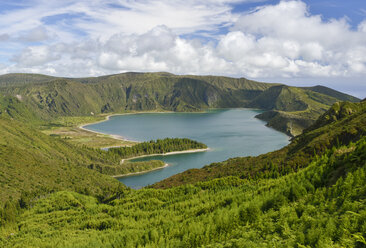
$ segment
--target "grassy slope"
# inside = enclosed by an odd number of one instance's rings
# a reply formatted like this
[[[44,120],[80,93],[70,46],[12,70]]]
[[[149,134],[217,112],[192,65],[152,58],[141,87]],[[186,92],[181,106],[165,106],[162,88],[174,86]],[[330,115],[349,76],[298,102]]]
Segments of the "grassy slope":
[[[0,117],[11,119],[13,119],[27,123],[33,123],[39,125],[43,123],[35,113],[25,105],[18,99],[16,97],[6,96],[1,96],[0,94]]]
[[[108,135],[94,133],[78,128],[82,124],[105,120],[106,116],[94,116],[72,117],[68,117],[62,116],[55,119],[50,123],[40,119],[38,114],[32,110],[38,108],[30,108],[25,105],[21,98],[19,100],[17,97],[5,96],[0,96],[0,117],[17,120],[31,125],[36,127],[49,135],[58,136],[62,138],[67,138],[69,142],[95,148],[115,146],[120,146],[131,145],[135,143],[128,141],[114,138]]]
[[[119,182],[107,176],[98,173],[86,167],[92,164],[103,165],[107,164],[118,163],[119,160],[110,158],[105,155],[94,150],[80,147],[76,147],[58,138],[51,137],[16,121],[0,118],[0,186],[1,184],[0,198],[3,203],[10,197],[14,199],[18,199],[22,192],[39,192],[43,193],[48,192],[68,189],[78,192],[89,192],[94,195],[102,195],[106,192],[119,186]]]
[[[326,88],[329,91],[323,91],[331,95],[325,95],[321,93],[310,90],[313,88],[298,88],[281,85],[279,86],[272,87],[265,91],[259,96],[251,102],[251,106],[254,107],[270,110],[257,116],[259,118],[268,121],[268,125],[288,134],[295,136],[300,134],[304,128],[308,127],[323,113],[333,104],[337,101],[350,98],[354,100],[356,99],[335,93],[336,91]]]
[[[85,125],[89,123],[94,123],[106,120],[106,115],[97,115],[92,116],[79,116],[75,117],[69,116],[62,116],[56,119],[49,123],[45,123],[38,128],[44,133],[53,136],[58,136],[65,139],[69,142],[80,145],[85,145],[92,148],[101,148],[121,146],[130,146],[137,143],[135,142],[126,140],[121,137],[94,132],[81,128],[80,127]]]
[[[321,154],[326,149],[337,143],[342,144],[347,144],[351,141],[355,141],[366,134],[366,102],[356,103],[343,102],[334,104],[326,113],[322,115],[316,123],[301,135],[293,139],[289,145],[279,150],[255,157],[234,158],[220,163],[216,163],[206,166],[201,169],[192,169],[173,176],[157,183],[152,186],[156,188],[165,188],[190,183],[209,180],[216,178],[235,175],[243,178],[264,177],[266,178],[277,177],[282,174],[286,174],[304,167],[310,162],[314,154]]]
[[[130,146],[137,143],[135,142],[129,141],[121,139],[116,139],[110,135],[92,132],[73,126],[60,126],[56,127],[54,126],[43,131],[43,133],[53,136],[58,136],[61,138],[67,139],[67,141],[77,145],[85,145],[92,148],[104,148],[122,146]]]
[[[32,84],[38,82],[46,82],[55,79],[55,77],[39,74],[19,73],[12,73],[10,74],[0,75],[0,87],[2,87],[18,85]]]
[[[131,247],[365,247],[366,187],[364,183],[366,179],[366,141],[364,137],[359,143],[348,146],[334,148],[300,172],[272,180],[247,181],[234,177],[229,177],[201,183],[164,190],[145,189],[128,193],[106,204],[99,203],[95,198],[71,192],[58,192],[38,201],[34,206],[16,219],[14,223],[0,230],[0,244],[4,247]]]
[[[52,191],[63,190],[67,189],[79,192],[88,192],[94,195],[102,195],[114,188],[118,188],[120,184],[115,180],[87,168],[93,167],[97,170],[108,167],[110,169],[118,170],[118,174],[128,173],[146,169],[147,165],[143,164],[137,166],[125,165],[119,165],[120,158],[100,151],[70,144],[68,141],[59,137],[46,135],[36,130],[34,126],[45,125],[50,125],[39,120],[37,114],[28,109],[22,101],[13,97],[0,97],[0,181],[1,189],[0,193],[1,207],[8,198],[18,199],[22,193],[29,192],[36,194],[43,194]],[[162,166],[160,163],[154,167]]]
[[[354,97],[344,94],[329,88],[319,85],[311,87],[303,87],[303,89],[308,89],[312,91],[324,94],[341,100],[342,101],[348,101],[352,102],[356,99]]]
[[[147,144],[158,144],[156,153],[163,151],[178,151],[206,146],[194,141],[182,139],[174,139],[174,143],[166,141],[141,143],[129,148],[114,148],[110,151],[103,151],[99,149],[92,149],[85,146],[77,146],[58,136],[49,136],[28,125],[23,124],[15,119],[0,117],[0,198],[0,209],[8,199],[18,200],[22,194],[26,192],[36,195],[62,190],[69,190],[91,194],[95,196],[106,197],[122,184],[106,175],[119,175],[149,170],[164,166],[162,161],[131,162],[121,163],[121,159],[129,157],[117,153],[121,149],[129,149],[141,155],[153,153],[149,149],[145,150]]]
[[[312,247],[331,246],[362,247],[364,240],[366,212],[365,207],[365,138],[365,102],[357,104],[347,103],[336,104],[302,135],[294,139],[293,143],[281,150],[256,157],[238,158],[211,165],[200,170],[191,170],[179,175],[177,180],[159,186],[164,187],[201,181],[195,186],[189,185],[166,190],[147,189],[131,192],[121,189],[117,181],[86,168],[105,165],[116,160],[94,150],[72,145],[59,138],[47,136],[32,128],[17,121],[27,115],[31,118],[34,114],[27,109],[26,101],[5,97],[2,101],[2,117],[0,121],[0,166],[1,202],[12,196],[17,201],[22,191],[37,191],[42,193],[63,190],[70,190],[106,199],[113,196],[121,199],[100,203],[97,198],[72,192],[60,192],[49,195],[26,207],[31,208],[16,219],[14,212],[18,211],[15,206],[7,203],[1,212],[0,226],[5,218],[8,222],[0,230],[0,245],[5,247],[44,246],[78,246],[82,247],[115,245],[130,246],[144,245],[154,247],[191,247],[205,245],[216,247],[230,247],[247,245],[260,247],[308,245]],[[280,177],[280,175],[308,166],[314,151],[325,155],[307,168],[295,174]],[[195,91],[198,95],[190,95],[187,99],[199,99],[207,91]],[[359,144],[339,147],[362,138]],[[324,151],[336,144],[338,146],[329,152]],[[260,179],[249,181],[238,177]],[[94,82],[82,83],[91,87]],[[286,106],[286,102],[280,101],[280,106]],[[80,82],[70,82],[83,87]],[[222,178],[228,175],[239,176]],[[47,101],[52,104],[52,97]],[[211,94],[207,99],[213,99]]]
[[[95,78],[81,78],[77,79],[57,78],[47,82],[37,78],[33,74],[29,75],[26,84],[15,75],[13,81],[14,86],[2,87],[0,91],[4,94],[14,96],[20,96],[25,105],[32,110],[44,120],[49,120],[61,116],[75,116],[79,115],[86,116],[95,114],[117,112],[149,110],[195,111],[208,108],[243,107],[254,107],[272,111],[258,117],[269,122],[269,125],[281,131],[292,135],[296,135],[309,125],[334,102],[345,99],[352,101],[358,101],[358,99],[324,87],[302,88],[290,87],[284,85],[261,83],[244,79],[208,76],[179,76],[167,73],[126,73]],[[12,75],[6,75],[7,79]]]

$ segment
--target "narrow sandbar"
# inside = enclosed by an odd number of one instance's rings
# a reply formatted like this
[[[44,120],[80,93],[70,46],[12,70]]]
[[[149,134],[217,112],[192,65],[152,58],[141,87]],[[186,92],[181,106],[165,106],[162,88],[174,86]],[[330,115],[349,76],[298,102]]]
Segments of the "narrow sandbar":
[[[115,175],[111,177],[118,178],[126,177],[131,176],[141,174],[147,173],[152,171],[162,169],[170,165],[167,163],[165,164],[163,165],[165,166],[158,167],[148,170],[137,172],[129,173],[127,174]]]
[[[166,156],[178,154],[191,153],[204,152],[210,150],[210,148],[204,148],[200,149],[192,149],[188,150],[178,151],[163,153],[150,154],[138,156],[133,157],[125,159],[122,159],[120,163],[122,164],[127,160],[132,160],[138,158],[154,156]]]

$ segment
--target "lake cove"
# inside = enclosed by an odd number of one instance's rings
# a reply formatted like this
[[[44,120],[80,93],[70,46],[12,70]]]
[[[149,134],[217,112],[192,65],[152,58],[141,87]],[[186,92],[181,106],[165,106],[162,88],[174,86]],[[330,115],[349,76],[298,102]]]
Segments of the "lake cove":
[[[233,157],[246,156],[254,156],[272,151],[281,148],[289,143],[289,137],[286,135],[265,126],[265,122],[257,119],[254,116],[262,112],[258,110],[246,109],[221,109],[219,110],[212,110],[202,113],[148,113],[119,115],[113,116],[107,121],[85,126],[88,130],[109,134],[121,136],[129,140],[142,141],[146,141],[167,138],[165,137],[189,138],[206,144],[210,149],[204,152],[151,156],[135,159],[130,161],[143,161],[157,159],[162,160],[170,165],[164,168],[146,173],[127,177],[119,178],[121,182],[130,187],[137,189],[154,183],[176,174],[192,168],[200,168],[211,163],[223,161]]]

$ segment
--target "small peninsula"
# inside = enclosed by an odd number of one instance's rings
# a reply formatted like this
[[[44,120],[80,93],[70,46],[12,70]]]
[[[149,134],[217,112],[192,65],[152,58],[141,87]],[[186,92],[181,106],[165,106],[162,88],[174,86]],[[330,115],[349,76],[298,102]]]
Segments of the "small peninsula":
[[[105,153],[109,156],[121,161],[114,165],[96,165],[92,164],[87,168],[99,171],[101,173],[117,177],[126,176],[126,174],[132,175],[138,173],[145,173],[152,170],[163,168],[167,166],[163,161],[157,160],[143,161],[133,162],[129,160],[131,159],[144,156],[167,155],[181,153],[202,152],[207,150],[208,148],[205,144],[186,138],[164,138],[166,139],[150,140],[152,141],[138,143],[132,146],[116,147],[109,148],[107,151],[100,151]]]

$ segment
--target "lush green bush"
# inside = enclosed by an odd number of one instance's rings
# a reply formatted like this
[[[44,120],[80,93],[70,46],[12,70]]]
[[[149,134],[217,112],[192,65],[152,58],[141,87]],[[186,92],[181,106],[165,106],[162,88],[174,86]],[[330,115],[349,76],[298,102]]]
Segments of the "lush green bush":
[[[130,147],[123,147],[111,148],[107,151],[110,153],[115,154],[123,158],[127,158],[144,155],[157,154],[162,154],[170,152],[179,151],[189,150],[194,149],[203,149],[208,147],[205,144],[192,140],[185,138],[167,138],[163,139],[157,139],[156,141],[152,140],[148,142],[139,143]]]
[[[279,150],[253,157],[242,157],[234,158],[221,162],[213,163],[200,169],[192,169],[176,175],[159,182],[152,186],[155,188],[165,188],[190,183],[194,183],[221,177],[232,176],[236,176],[242,178],[251,178],[255,179],[266,178],[276,178],[299,170],[307,166],[314,157],[322,155],[328,149],[348,144],[357,140],[366,135],[366,101],[359,103],[352,103],[344,102],[335,104],[332,108],[321,116],[314,126],[304,131],[304,133],[293,139],[289,145]]]
[[[115,166],[102,165],[104,166],[95,165],[97,166],[92,165],[88,168],[90,168],[104,174],[116,176],[121,175],[147,171],[161,167],[162,167],[166,164],[162,161],[158,160],[150,160],[148,161],[131,162],[127,161],[119,165]]]
[[[45,247],[49,246],[66,247],[252,247],[364,247],[366,235],[366,138],[362,138],[358,143],[331,148],[316,159],[305,169],[276,179],[244,180],[237,177],[226,177],[191,185],[186,185],[166,190],[146,189],[135,191],[123,191],[103,203],[91,196],[87,196],[72,192],[57,192],[37,201],[33,206],[16,218],[16,228],[11,230],[15,235],[10,235],[4,226],[1,230],[3,237],[0,241],[0,246],[6,247],[23,246]]]

